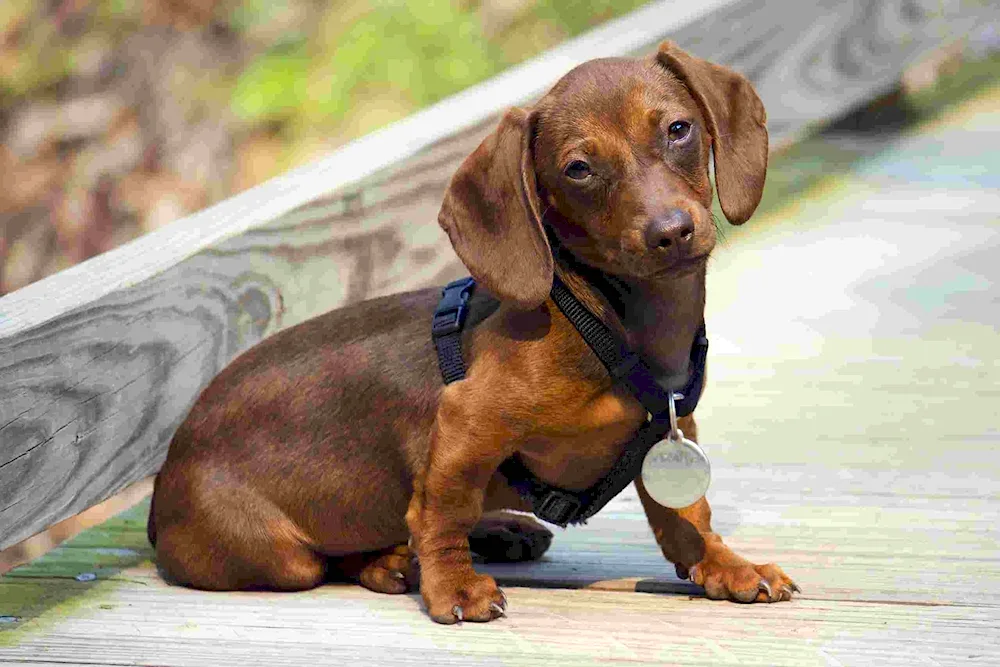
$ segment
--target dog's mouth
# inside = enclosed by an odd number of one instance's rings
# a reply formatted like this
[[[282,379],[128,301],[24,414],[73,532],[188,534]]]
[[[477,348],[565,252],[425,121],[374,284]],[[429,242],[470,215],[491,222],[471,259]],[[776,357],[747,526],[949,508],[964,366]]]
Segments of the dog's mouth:
[[[680,277],[696,273],[704,269],[710,253],[706,252],[676,259],[663,267],[663,257],[651,257],[648,253],[639,254],[617,251],[611,251],[600,254],[590,252],[586,249],[574,249],[585,264],[620,278],[655,281]]]
[[[671,263],[669,266],[655,271],[649,275],[650,278],[657,279],[675,277],[686,275],[700,271],[705,267],[708,259],[708,254],[701,255],[683,258]]]

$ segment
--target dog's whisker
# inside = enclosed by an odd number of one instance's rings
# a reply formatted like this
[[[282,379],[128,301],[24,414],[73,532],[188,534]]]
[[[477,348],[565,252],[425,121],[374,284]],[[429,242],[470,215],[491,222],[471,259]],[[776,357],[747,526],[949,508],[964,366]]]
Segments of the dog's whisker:
[[[710,211],[710,216],[714,226],[716,230],[717,236],[719,240],[722,244],[728,244],[728,239],[726,235],[725,227],[720,222],[718,218],[715,213]]]

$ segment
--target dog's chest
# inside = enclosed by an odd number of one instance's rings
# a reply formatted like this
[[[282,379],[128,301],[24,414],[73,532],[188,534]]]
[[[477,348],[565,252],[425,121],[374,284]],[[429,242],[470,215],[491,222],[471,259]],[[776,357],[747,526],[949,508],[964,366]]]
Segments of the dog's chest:
[[[524,442],[519,451],[536,475],[548,481],[570,489],[588,487],[604,475],[618,457],[645,417],[644,411],[637,402],[609,390],[594,399],[585,402],[566,400],[560,408],[549,413],[545,432]]]

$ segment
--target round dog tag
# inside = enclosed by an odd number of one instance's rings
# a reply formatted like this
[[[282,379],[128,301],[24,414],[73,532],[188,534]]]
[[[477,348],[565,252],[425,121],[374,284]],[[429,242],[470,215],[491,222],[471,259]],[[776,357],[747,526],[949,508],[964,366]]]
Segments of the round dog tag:
[[[646,490],[655,501],[666,507],[678,509],[690,506],[705,494],[709,487],[711,475],[711,466],[706,454],[698,444],[684,437],[682,432],[678,429],[654,445],[648,452],[644,460],[641,473],[643,484]]]

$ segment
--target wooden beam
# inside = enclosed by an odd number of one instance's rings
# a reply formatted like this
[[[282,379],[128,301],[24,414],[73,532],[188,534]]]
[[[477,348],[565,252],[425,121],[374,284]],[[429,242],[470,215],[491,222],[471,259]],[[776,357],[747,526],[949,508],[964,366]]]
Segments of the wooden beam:
[[[444,186],[460,160],[476,146],[502,108],[530,101],[573,65],[594,57],[648,52],[668,37],[696,54],[741,69],[753,79],[768,107],[772,136],[781,141],[832,118],[892,85],[905,67],[942,42],[957,39],[998,10],[975,2],[823,2],[812,7],[754,0],[720,0],[686,3],[659,1],[385,129],[357,141],[317,163],[298,169],[135,241],[0,299],[0,550],[86,508],[158,469],[172,434],[203,386],[238,353],[279,329],[348,302],[441,282],[463,272],[435,221]]]

